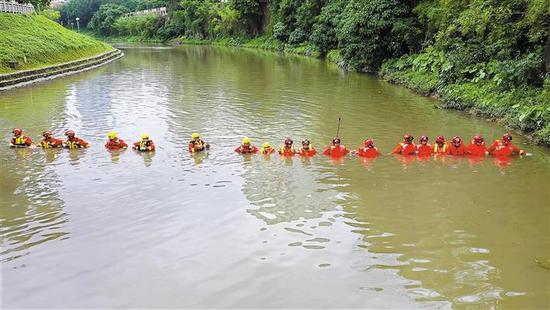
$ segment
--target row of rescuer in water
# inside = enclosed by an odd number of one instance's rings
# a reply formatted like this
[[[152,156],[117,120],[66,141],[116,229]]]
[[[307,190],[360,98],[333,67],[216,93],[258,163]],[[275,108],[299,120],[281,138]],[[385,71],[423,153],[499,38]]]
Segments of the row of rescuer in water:
[[[419,144],[414,144],[414,137],[409,134],[403,135],[403,141],[392,150],[391,154],[426,156],[431,156],[432,154],[451,155],[464,155],[483,156],[487,155],[502,156],[509,156],[514,154],[525,155],[525,151],[513,145],[511,134],[505,133],[501,139],[497,139],[487,148],[485,144],[484,139],[481,135],[477,135],[472,138],[469,145],[465,145],[462,139],[457,136],[453,137],[449,144],[443,136],[438,136],[434,144],[428,144],[429,138],[424,135],[420,137]],[[364,141],[362,146],[356,151],[350,150],[341,144],[341,138],[335,137],[330,145],[323,150],[322,154],[333,157],[341,157],[351,153],[362,157],[373,158],[383,154],[378,149],[375,145],[373,139],[368,139]],[[300,148],[296,150],[292,139],[286,138],[283,145],[279,148],[278,153],[283,156],[291,156],[295,155],[306,156],[314,156],[317,152],[308,139],[304,139]],[[261,148],[252,145],[249,137],[244,137],[241,145],[235,149],[235,152],[242,154],[253,154],[258,153],[266,155],[278,152],[268,143],[263,143]]]
[[[501,138],[494,141],[490,146],[486,147],[484,139],[481,135],[477,135],[472,138],[469,145],[465,145],[463,140],[457,136],[453,137],[449,144],[443,136],[438,136],[433,145],[428,143],[429,138],[423,135],[419,139],[419,144],[414,144],[414,137],[409,134],[403,135],[403,141],[392,150],[392,154],[427,156],[434,154],[449,155],[470,155],[479,156],[492,155],[496,156],[525,155],[524,151],[512,144],[512,135],[506,132]],[[295,149],[293,139],[285,138],[283,145],[277,150],[266,142],[259,148],[252,144],[250,138],[244,137],[240,146],[233,150],[240,154],[254,154],[258,153],[268,155],[278,152],[281,156],[292,156],[296,155],[312,157],[318,153],[308,139],[304,139],[301,143],[301,147]],[[376,146],[373,139],[367,139],[357,151],[352,151],[342,145],[340,137],[335,137],[330,145],[323,150],[322,154],[334,157],[341,157],[351,153],[359,156],[372,158],[382,155]],[[51,132],[45,131],[39,146],[43,148],[59,148],[63,147],[71,149],[86,148],[91,145],[77,136],[73,130],[69,130],[64,133],[68,138],[64,141],[53,137]],[[12,132],[14,136],[9,143],[11,147],[32,147],[32,139],[24,135],[22,129],[16,128]],[[112,150],[121,150],[129,147],[127,143],[118,137],[116,131],[108,132],[105,148]],[[188,144],[188,149],[191,153],[203,151],[209,149],[210,145],[201,139],[200,134],[193,133]],[[141,140],[133,143],[132,148],[137,151],[148,152],[155,151],[155,145],[148,135],[142,134]]]

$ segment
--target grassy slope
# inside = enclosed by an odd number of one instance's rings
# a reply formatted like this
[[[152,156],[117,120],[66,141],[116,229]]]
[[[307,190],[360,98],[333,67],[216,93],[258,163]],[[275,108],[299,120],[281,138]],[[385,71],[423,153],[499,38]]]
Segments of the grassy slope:
[[[16,71],[7,66],[7,61],[15,60],[19,62],[19,66],[17,70],[33,69],[93,56],[113,49],[111,46],[84,35],[71,31],[52,21],[42,16],[34,15],[29,15],[7,14],[0,13],[0,73],[8,73]],[[23,62],[26,54],[27,63]]]

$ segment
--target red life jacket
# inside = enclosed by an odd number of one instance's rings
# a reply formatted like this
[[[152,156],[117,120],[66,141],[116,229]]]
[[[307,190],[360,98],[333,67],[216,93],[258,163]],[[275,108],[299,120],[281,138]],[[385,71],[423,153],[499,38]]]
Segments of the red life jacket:
[[[302,148],[301,146],[299,151],[298,149],[298,154],[301,156],[305,156],[309,157],[313,156],[318,153],[317,152],[314,148],[310,146],[308,150],[304,150],[303,146]]]
[[[401,148],[400,154],[405,155],[414,155],[416,152],[416,146],[414,143],[406,144],[402,142],[403,143],[399,143],[399,145]]]
[[[366,147],[362,147],[358,149],[358,155],[362,157],[373,158],[378,156],[379,154],[378,149],[375,147],[370,148]]]
[[[423,157],[427,157],[431,155],[432,153],[432,146],[428,144],[425,145],[421,144],[417,146],[417,155]]]
[[[457,148],[455,145],[450,145],[449,150],[450,155],[464,155],[466,152],[464,145],[464,144],[461,143]]]
[[[485,144],[483,143],[480,145],[475,144],[472,139],[472,142],[467,146],[466,150],[467,154],[475,156],[483,156],[485,155],[487,150],[486,149]]]
[[[345,146],[339,145],[340,146],[330,145],[324,152],[324,154],[333,157],[340,157],[344,156],[349,153],[349,151]]]
[[[294,156],[296,153],[294,147],[292,146],[289,148],[284,147],[286,146],[281,146],[280,151],[279,149],[279,154],[283,156]]]

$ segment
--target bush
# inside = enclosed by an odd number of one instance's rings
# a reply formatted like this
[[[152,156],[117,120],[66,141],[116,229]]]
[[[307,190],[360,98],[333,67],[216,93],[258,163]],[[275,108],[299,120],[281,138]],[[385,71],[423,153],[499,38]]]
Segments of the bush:
[[[116,29],[115,29],[114,25],[117,19],[128,12],[127,8],[120,5],[114,4],[103,4],[99,9],[93,16],[90,22],[89,27],[96,33],[105,36],[109,36],[115,34]]]

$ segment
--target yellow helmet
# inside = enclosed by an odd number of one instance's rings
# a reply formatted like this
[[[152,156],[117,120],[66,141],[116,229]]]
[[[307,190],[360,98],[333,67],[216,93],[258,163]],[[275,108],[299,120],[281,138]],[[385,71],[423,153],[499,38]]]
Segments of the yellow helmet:
[[[197,139],[200,138],[200,134],[195,132],[196,133],[192,133],[192,135],[191,135],[193,139]]]
[[[108,133],[107,136],[109,139],[113,139],[117,137],[117,133],[114,131],[112,131]]]
[[[262,148],[265,149],[269,148],[270,146],[271,145],[267,142],[265,142],[262,144]]]
[[[141,137],[141,139],[149,139],[149,135],[147,134],[142,134]]]
[[[250,144],[251,142],[250,138],[248,137],[244,137],[242,140],[242,144]]]

